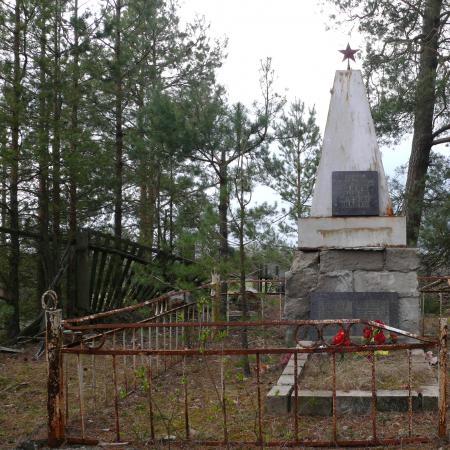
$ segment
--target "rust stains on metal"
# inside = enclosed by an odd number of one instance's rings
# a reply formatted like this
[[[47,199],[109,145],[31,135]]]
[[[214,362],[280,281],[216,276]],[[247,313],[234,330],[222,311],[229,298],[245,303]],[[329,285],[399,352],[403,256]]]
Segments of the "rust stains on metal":
[[[375,360],[375,352],[371,351],[370,355],[371,367],[371,389],[372,393],[371,404],[371,408],[372,430],[372,437],[374,442],[378,442],[377,435],[377,423],[376,419],[377,409],[377,396],[376,383]]]
[[[97,319],[106,317],[122,313],[127,312],[133,311],[140,308],[154,304],[157,304],[164,300],[170,300],[173,296],[178,295],[187,294],[193,291],[189,290],[179,290],[177,291],[171,291],[155,298],[136,304],[121,308],[115,309],[110,310],[77,318],[73,318],[67,319],[63,321],[64,324],[73,323],[79,323]],[[209,288],[214,285],[210,283],[199,286],[195,289],[198,290]]]
[[[46,320],[46,351],[48,371],[47,392],[48,432],[48,445],[51,447],[57,447],[63,442],[65,437],[64,422],[64,380],[62,346],[62,309],[47,309],[44,311]]]
[[[447,436],[446,418],[447,406],[447,385],[446,381],[447,375],[448,342],[448,329],[447,318],[440,318],[439,353],[439,370],[438,374],[439,392],[438,404],[439,410],[439,419],[438,434],[440,438],[446,438]]]
[[[298,353],[347,353],[362,352],[382,350],[395,350],[422,349],[436,347],[436,343],[406,343],[402,344],[365,345],[351,345],[347,347],[326,347],[304,348],[281,347],[279,348],[250,348],[246,349],[238,348],[219,349],[221,348],[209,349],[202,348],[194,349],[176,349],[172,350],[160,349],[128,349],[124,350],[118,349],[94,350],[79,348],[65,348],[61,350],[62,353],[73,354],[93,354],[106,356],[107,355],[136,355],[189,356],[206,355],[204,356],[219,355],[254,355],[258,354],[262,355],[275,354]]]
[[[114,354],[113,353],[112,358],[113,375],[114,393],[114,409],[115,423],[116,441],[120,443],[120,426],[119,422],[118,401],[118,393],[117,378],[116,359],[116,355]]]

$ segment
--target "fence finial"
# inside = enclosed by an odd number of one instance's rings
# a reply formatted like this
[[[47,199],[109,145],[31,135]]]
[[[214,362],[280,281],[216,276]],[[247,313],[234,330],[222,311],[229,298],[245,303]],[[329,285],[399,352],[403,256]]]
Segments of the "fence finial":
[[[42,308],[46,311],[54,311],[57,309],[58,305],[58,297],[55,291],[51,290],[47,290],[42,294],[41,298],[41,302]]]

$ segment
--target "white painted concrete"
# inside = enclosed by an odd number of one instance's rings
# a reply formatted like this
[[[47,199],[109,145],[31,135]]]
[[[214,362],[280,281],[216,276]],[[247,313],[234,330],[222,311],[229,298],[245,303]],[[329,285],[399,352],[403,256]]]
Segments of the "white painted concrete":
[[[303,218],[299,220],[299,248],[350,248],[373,247],[400,246],[406,246],[406,218],[399,216],[386,217],[373,216],[369,217],[315,217]]]
[[[326,126],[324,134],[322,152],[316,180],[311,210],[311,217],[332,217],[332,171],[378,171],[379,177],[379,208],[381,217],[387,215],[391,205],[381,157],[376,138],[374,124],[360,70],[336,71]]]

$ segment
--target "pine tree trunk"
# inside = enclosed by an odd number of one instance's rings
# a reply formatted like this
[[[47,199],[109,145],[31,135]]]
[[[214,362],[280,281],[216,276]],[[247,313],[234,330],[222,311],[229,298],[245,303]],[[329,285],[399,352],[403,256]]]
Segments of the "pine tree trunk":
[[[122,195],[123,175],[123,84],[121,66],[122,62],[121,33],[121,15],[122,5],[121,0],[116,0],[116,8],[115,17],[116,23],[114,51],[115,57],[115,121],[115,186],[114,225],[114,236],[121,239],[122,233],[123,199]]]
[[[19,229],[18,189],[19,179],[19,160],[20,156],[19,137],[21,90],[20,44],[21,15],[20,14],[20,0],[16,0],[14,11],[13,50],[14,57],[13,70],[13,92],[11,110],[11,153],[10,186],[10,214],[11,242],[9,258],[9,283],[8,287],[9,293],[9,302],[13,309],[13,313],[8,325],[7,336],[12,338],[18,335],[20,331],[19,286],[19,272],[20,254]]]
[[[222,159],[219,171],[219,233],[220,237],[219,248],[220,273],[221,285],[221,295],[220,312],[222,319],[226,318],[227,310],[227,291],[228,287],[226,282],[227,276],[227,270],[226,266],[229,254],[228,239],[228,204],[229,200],[228,189],[228,176],[227,165],[225,159],[225,152],[222,152]]]
[[[49,174],[48,170],[49,162],[48,146],[49,142],[49,113],[47,99],[48,94],[46,89],[47,81],[44,62],[45,58],[47,41],[46,38],[46,31],[42,28],[40,40],[40,54],[39,81],[40,87],[39,93],[38,150],[38,163],[39,167],[38,186],[38,222],[40,235],[41,239],[38,243],[37,254],[38,252],[37,287],[37,300],[40,308],[41,295],[48,287],[50,282],[51,264],[49,233],[49,203],[48,180]]]
[[[300,219],[302,212],[301,186],[301,153],[299,148],[297,152],[296,171],[297,178],[296,185],[297,183],[296,190],[296,216],[297,220]]]
[[[249,321],[247,296],[246,293],[246,281],[245,258],[244,233],[245,217],[244,192],[242,179],[241,181],[240,206],[239,242],[240,260],[240,291],[242,315],[242,321]],[[243,327],[241,331],[241,344],[243,349],[248,349],[248,331],[247,327]],[[247,377],[251,375],[248,355],[242,355],[244,373]],[[244,175],[241,168],[241,177],[245,176]]]
[[[72,158],[69,164],[69,215],[68,219],[69,227],[69,239],[73,240],[77,238],[78,224],[77,211],[78,207],[77,188],[77,173],[76,166],[78,147],[79,136],[78,115],[80,90],[79,83],[79,42],[78,19],[78,0],[74,0],[74,24],[73,28],[74,38],[74,49],[73,62],[71,106],[70,143],[70,151]],[[68,316],[73,316],[77,314],[77,278],[75,274],[77,274],[77,267],[76,258],[71,258],[68,269],[68,281],[67,285],[68,291],[68,301],[66,307],[66,312]]]
[[[432,140],[434,109],[436,98],[436,71],[438,60],[438,45],[440,17],[442,6],[442,0],[426,0],[425,5],[423,23],[423,32],[424,40],[421,47],[420,64],[416,90],[414,130],[411,154],[410,156],[406,188],[407,241],[409,246],[416,246],[420,227],[425,187],[425,180],[429,164]]]
[[[7,172],[7,165],[6,161],[1,160],[1,205],[0,207],[1,211],[0,215],[1,227],[7,227],[7,207],[6,209],[8,187],[7,183],[8,179]],[[7,145],[6,140],[2,138],[0,150],[2,154],[6,154],[6,149]],[[7,241],[5,233],[0,233],[0,242],[2,246],[6,246]]]
[[[52,277],[54,277],[58,269],[61,235],[61,132],[61,107],[60,54],[61,10],[60,0],[57,0],[55,6],[55,18],[53,42],[54,61],[53,76],[53,125],[52,156],[53,173],[52,171],[52,203],[53,237],[52,241],[53,245],[53,266]]]

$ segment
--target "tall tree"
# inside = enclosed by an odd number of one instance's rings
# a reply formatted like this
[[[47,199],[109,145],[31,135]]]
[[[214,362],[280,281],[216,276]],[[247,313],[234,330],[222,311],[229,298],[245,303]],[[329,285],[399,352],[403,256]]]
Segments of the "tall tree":
[[[411,2],[403,0],[330,0],[352,21],[357,23],[367,42],[364,69],[374,110],[374,117],[384,137],[397,139],[407,133],[413,134],[406,189],[405,211],[407,218],[407,237],[409,245],[415,245],[417,241],[422,213],[425,188],[425,177],[429,166],[431,149],[435,146],[450,142],[450,111],[447,105],[449,68],[447,55],[450,41],[448,31],[450,17],[448,0],[423,0],[419,2]]]
[[[5,20],[2,29],[2,37],[5,53],[10,56],[3,64],[2,71],[5,82],[4,86],[5,106],[8,112],[5,116],[9,134],[6,159],[7,169],[9,180],[9,202],[8,206],[9,216],[9,225],[11,229],[10,240],[8,289],[9,295],[9,302],[13,309],[13,313],[8,325],[7,333],[10,338],[15,336],[20,332],[19,284],[20,243],[19,236],[19,194],[21,147],[20,134],[24,119],[23,82],[26,75],[27,65],[27,59],[21,56],[25,54],[26,32],[26,27],[29,21],[23,0],[16,0],[13,5],[9,5],[4,12]]]

